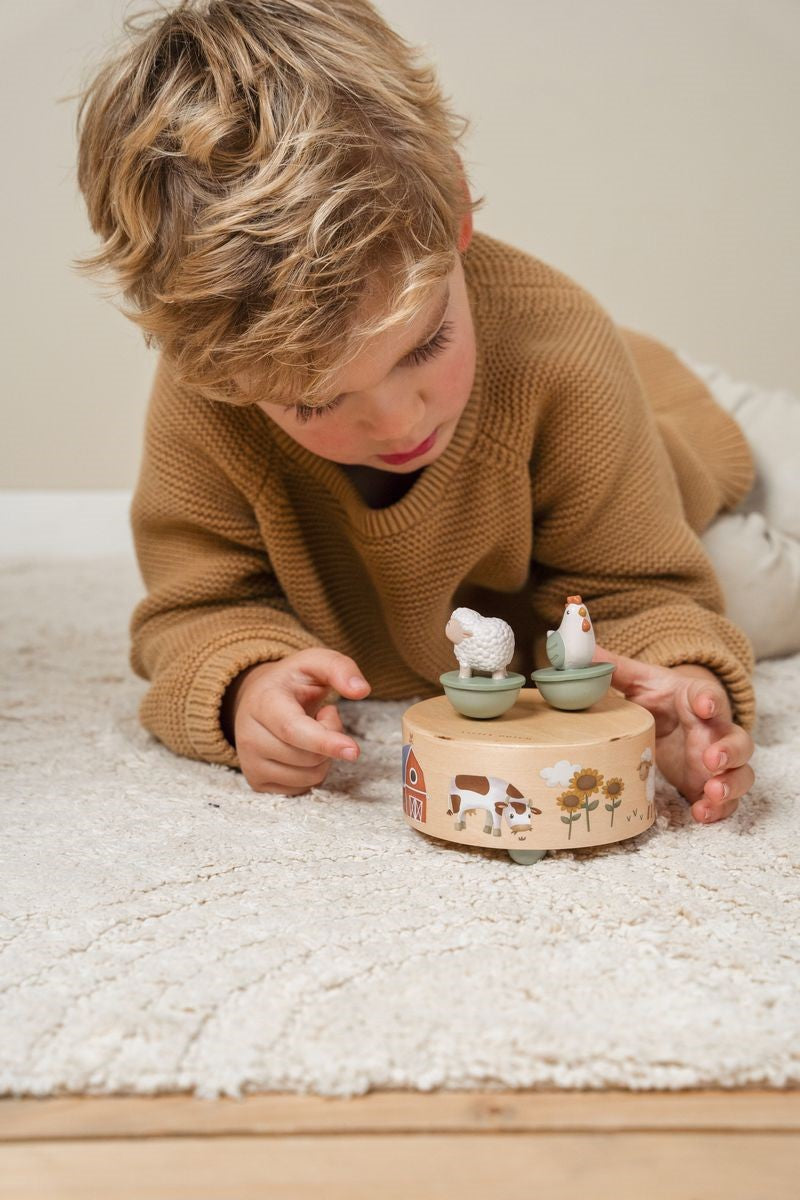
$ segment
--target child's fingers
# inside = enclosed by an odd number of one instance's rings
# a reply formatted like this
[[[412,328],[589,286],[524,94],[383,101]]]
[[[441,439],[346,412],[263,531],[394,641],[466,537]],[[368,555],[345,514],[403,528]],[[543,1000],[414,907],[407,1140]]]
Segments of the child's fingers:
[[[296,747],[280,739],[268,728],[255,718],[249,718],[243,725],[242,736],[236,741],[241,767],[253,791],[277,793],[295,796],[308,792],[310,788],[321,785],[331,768],[331,755],[317,754]],[[324,719],[331,721],[330,705]]]
[[[371,689],[354,659],[340,652],[331,649],[314,647],[298,652],[285,662],[290,663],[293,671],[299,669],[319,683],[328,684],[343,696],[354,698],[364,698]]]
[[[703,752],[703,761],[706,768],[715,773],[728,769],[742,766],[750,760],[755,748],[753,740],[750,734],[740,726],[735,726],[730,734],[716,741]]]
[[[256,792],[269,792],[290,795],[299,795],[322,783],[330,768],[330,759],[325,759],[323,765],[313,768],[293,766],[274,760],[262,760],[247,764],[247,768],[244,772],[250,787]],[[242,761],[243,770],[246,762]]]
[[[280,689],[263,694],[253,715],[263,730],[263,736],[249,729],[242,736],[251,736],[261,743],[257,748],[266,757],[294,765],[314,766],[324,758],[358,758],[358,746],[353,740],[337,730],[329,728],[326,723],[308,715],[298,701],[291,695]],[[237,747],[241,750],[240,739],[237,737]]]
[[[753,769],[747,764],[733,770],[729,770],[706,781],[703,796],[691,806],[695,820],[705,822],[717,821],[726,817],[736,810],[739,800],[751,788],[755,778]]]
[[[322,723],[329,729],[335,732],[344,733],[344,727],[342,723],[340,715],[336,706],[332,704],[328,704],[319,709],[315,715],[316,719]]]
[[[721,684],[717,684],[713,680],[695,679],[690,681],[687,691],[688,702],[693,714],[702,719],[707,720],[717,717],[725,717],[730,715],[730,709],[727,695]]]
[[[713,777],[704,783],[704,793],[708,801],[716,805],[722,804],[731,799],[738,799],[746,793],[752,785],[755,777],[753,769],[748,764]]]
[[[279,763],[285,766],[313,771],[325,763],[329,763],[331,757],[326,754],[314,753],[298,748],[278,738],[264,722],[263,716],[251,714],[242,721],[237,737],[237,750],[242,766],[247,763],[250,769],[262,773],[266,763]]]
[[[739,798],[730,798],[726,801],[719,804],[711,803],[708,798],[704,797],[692,805],[692,815],[697,822],[706,824],[711,823],[727,818],[738,808]]]
[[[326,755],[332,758],[341,758],[354,759],[358,756],[358,746],[352,739],[343,734],[337,726],[338,716],[333,720],[333,727],[327,722],[331,721],[330,715],[323,720],[308,715],[299,704],[295,703],[290,711],[279,718],[277,728],[272,726],[272,732],[291,747],[306,751],[316,755]]]

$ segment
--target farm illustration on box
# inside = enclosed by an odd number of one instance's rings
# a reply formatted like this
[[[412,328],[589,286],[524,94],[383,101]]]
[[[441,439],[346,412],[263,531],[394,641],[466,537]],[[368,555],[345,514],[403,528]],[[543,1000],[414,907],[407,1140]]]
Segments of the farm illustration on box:
[[[531,673],[536,689],[524,689],[525,676],[506,669],[514,653],[514,634],[506,622],[460,607],[453,612],[444,631],[453,645],[459,669],[440,676],[445,695],[413,704],[403,716],[402,782],[404,815],[411,826],[454,843],[502,846],[516,862],[535,863],[550,850],[575,848],[620,841],[645,831],[655,821],[654,722],[648,711],[608,692],[614,665],[594,662],[595,640],[590,617],[580,596],[568,596],[559,629],[548,631],[546,649],[551,666]]]
[[[511,832],[532,831],[534,817],[542,815],[543,809],[534,806],[533,800],[511,782],[495,776],[455,774],[448,785],[449,807],[446,814],[453,817],[453,830],[458,831],[465,829],[467,813],[483,813],[483,833],[500,836],[503,819]],[[562,759],[551,766],[539,769],[539,774],[551,789],[563,788],[555,797],[538,795],[537,802],[545,804],[552,800],[561,811],[560,820],[568,826],[566,840],[571,841],[573,823],[578,822],[591,834],[591,815],[602,803],[609,828],[613,828],[616,813],[622,804],[626,785],[624,780],[616,776],[607,780],[595,769]],[[403,810],[411,820],[422,824],[426,822],[427,798],[424,773],[410,743],[403,746]],[[647,780],[643,800],[637,788],[638,802],[627,816],[628,820],[650,821],[654,814],[654,793],[652,753],[648,747],[642,754],[637,774],[638,780]],[[595,833],[601,822],[595,817]]]

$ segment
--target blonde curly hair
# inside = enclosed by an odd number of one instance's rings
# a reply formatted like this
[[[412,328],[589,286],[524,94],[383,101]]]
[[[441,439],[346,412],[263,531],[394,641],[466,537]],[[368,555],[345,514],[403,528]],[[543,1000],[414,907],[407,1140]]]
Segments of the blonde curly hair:
[[[368,0],[184,0],[171,10],[152,9],[124,19],[125,36],[86,88],[78,94],[78,181],[94,232],[104,239],[103,247],[72,265],[87,274],[110,269],[133,311],[122,310],[170,360],[182,381],[211,400],[321,404],[335,374],[378,333],[413,320],[431,300],[437,283],[453,269],[461,222],[484,202],[471,199],[457,145],[471,123],[448,109],[431,66],[414,62],[418,52],[389,28]],[[378,288],[381,303],[363,309]]]

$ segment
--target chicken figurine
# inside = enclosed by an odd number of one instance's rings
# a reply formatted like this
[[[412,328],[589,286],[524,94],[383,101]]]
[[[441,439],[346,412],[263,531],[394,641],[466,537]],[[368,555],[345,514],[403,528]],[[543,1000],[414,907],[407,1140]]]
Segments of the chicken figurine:
[[[585,710],[602,700],[609,688],[614,667],[612,663],[593,661],[596,648],[595,634],[588,611],[579,594],[567,597],[561,622],[557,630],[548,630],[545,645],[546,654],[551,666],[534,670],[531,677],[545,701],[552,707],[568,711]]]
[[[589,615],[580,595],[567,596],[566,605],[559,629],[547,631],[546,652],[551,665],[559,670],[589,667],[592,662],[595,650],[595,636]]]

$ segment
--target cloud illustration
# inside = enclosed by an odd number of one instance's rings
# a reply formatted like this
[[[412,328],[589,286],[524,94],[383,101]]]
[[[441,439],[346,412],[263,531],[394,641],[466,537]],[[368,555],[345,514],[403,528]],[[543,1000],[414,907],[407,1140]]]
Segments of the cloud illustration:
[[[543,768],[540,772],[541,778],[546,782],[549,787],[558,787],[565,788],[573,775],[581,770],[580,764],[574,763],[570,763],[568,759],[564,759],[559,761],[552,767]]]

